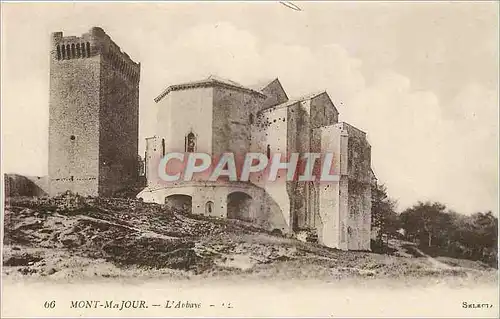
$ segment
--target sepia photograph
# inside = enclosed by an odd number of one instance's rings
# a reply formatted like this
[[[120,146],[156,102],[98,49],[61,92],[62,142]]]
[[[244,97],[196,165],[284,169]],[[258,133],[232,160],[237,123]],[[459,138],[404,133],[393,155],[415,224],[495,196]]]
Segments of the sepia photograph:
[[[193,1],[42,2],[2,1],[1,6],[1,267],[1,318],[205,317],[434,318],[499,318],[498,261],[499,161],[499,3],[495,1]]]

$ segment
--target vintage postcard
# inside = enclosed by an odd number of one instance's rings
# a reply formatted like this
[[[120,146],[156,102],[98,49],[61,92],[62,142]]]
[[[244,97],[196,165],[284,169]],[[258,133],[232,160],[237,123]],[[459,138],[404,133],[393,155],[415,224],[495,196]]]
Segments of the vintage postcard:
[[[2,233],[1,240],[1,318],[206,317],[437,318],[499,318],[498,269],[498,115],[499,73],[498,2],[263,1],[259,2],[1,2]]]

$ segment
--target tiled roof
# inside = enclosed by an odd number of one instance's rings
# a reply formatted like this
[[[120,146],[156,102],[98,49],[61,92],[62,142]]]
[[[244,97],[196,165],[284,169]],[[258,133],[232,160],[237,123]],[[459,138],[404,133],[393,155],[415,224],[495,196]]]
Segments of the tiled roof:
[[[159,95],[153,101],[158,102],[170,92],[173,91],[193,88],[213,86],[217,85],[220,86],[240,90],[244,91],[248,93],[254,94],[264,98],[266,97],[263,93],[248,87],[246,87],[236,82],[213,75],[212,75],[207,78],[202,80],[189,82],[180,84],[172,85],[168,87]]]

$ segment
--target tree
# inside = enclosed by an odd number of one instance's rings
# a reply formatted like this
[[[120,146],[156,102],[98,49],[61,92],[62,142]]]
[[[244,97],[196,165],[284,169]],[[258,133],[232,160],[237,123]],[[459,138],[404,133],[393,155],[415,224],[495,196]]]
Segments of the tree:
[[[396,205],[396,201],[392,200],[387,194],[387,188],[382,184],[377,183],[372,186],[372,207],[371,211],[372,221],[372,227],[379,230],[377,236],[377,241],[382,241],[384,233],[388,237],[396,232],[399,228],[399,219],[395,210]]]
[[[481,259],[488,258],[492,251],[497,251],[498,237],[498,220],[491,212],[483,213],[479,212],[465,218],[465,222],[461,224],[459,229],[462,236],[458,239],[464,246],[468,248],[469,257],[475,259]]]
[[[427,249],[428,254],[435,254],[444,255],[457,258],[465,258],[475,260],[480,260],[497,268],[498,227],[498,219],[490,212],[483,213],[479,212],[472,215],[462,215],[452,211],[446,211],[445,205],[437,202],[432,203],[428,202],[424,203],[420,202],[419,203],[407,209],[399,216],[402,227],[405,229],[407,240],[418,241],[422,249]]]
[[[425,242],[428,248],[433,245],[433,240],[439,240],[446,236],[448,231],[448,228],[451,224],[451,220],[449,215],[445,213],[446,206],[437,202],[432,203],[428,202],[424,203],[419,201],[419,203],[401,213],[400,219],[403,227],[411,240],[415,240],[418,239],[421,243]]]

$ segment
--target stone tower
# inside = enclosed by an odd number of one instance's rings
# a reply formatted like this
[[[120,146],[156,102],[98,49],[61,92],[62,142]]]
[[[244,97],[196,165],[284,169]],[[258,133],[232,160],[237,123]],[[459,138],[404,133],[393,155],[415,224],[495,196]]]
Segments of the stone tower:
[[[52,34],[50,58],[49,144],[49,194],[54,195],[68,190],[82,195],[101,196],[109,196],[115,192],[133,185],[137,180],[139,96],[140,64],[135,62],[113,42],[109,36],[99,27],[95,27],[80,37],[71,36],[64,37],[62,32],[56,32]]]

